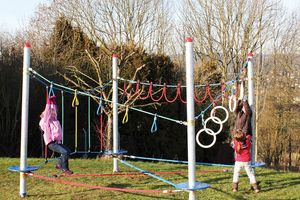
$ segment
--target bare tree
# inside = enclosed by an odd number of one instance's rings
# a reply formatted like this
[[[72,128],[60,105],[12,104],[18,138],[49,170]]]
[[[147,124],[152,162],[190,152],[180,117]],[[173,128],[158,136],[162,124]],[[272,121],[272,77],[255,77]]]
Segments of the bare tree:
[[[168,3],[161,0],[126,0],[122,1],[114,0],[76,0],[72,1],[62,0],[54,1],[50,7],[54,9],[53,15],[58,16],[64,16],[71,20],[74,26],[78,26],[94,41],[100,46],[107,48],[108,53],[111,49],[105,45],[110,44],[115,44],[115,46],[121,46],[126,43],[126,44],[144,48],[151,52],[155,51],[160,53],[164,48],[164,43],[170,32],[170,17],[167,11],[169,6]]]
[[[229,72],[233,72],[237,73],[245,61],[246,56],[249,51],[255,51],[258,47],[258,41],[262,46],[270,36],[271,25],[276,16],[276,3],[268,0],[217,0],[213,1],[201,0],[184,0],[182,13],[183,21],[183,32],[187,35],[193,36],[195,40],[195,48],[197,56],[202,61],[208,60],[212,63],[217,66],[216,72],[221,73],[222,77],[226,79]]]
[[[59,44],[63,44],[68,31],[68,26],[62,27],[58,33],[48,33],[42,21],[49,19],[48,27],[53,27],[56,19],[63,18],[70,22],[71,26],[75,29],[82,30],[85,35],[97,46],[98,50],[94,51],[87,47],[77,59],[79,60],[88,59],[91,66],[90,70],[95,73],[87,73],[82,67],[75,63],[67,65],[68,74],[62,74],[67,81],[75,86],[85,91],[89,91],[93,88],[102,88],[107,80],[111,77],[111,57],[113,53],[119,55],[120,61],[119,65],[120,69],[120,73],[127,73],[127,78],[133,80],[137,79],[140,72],[147,64],[147,62],[141,62],[143,56],[146,52],[162,54],[165,52],[165,42],[170,32],[171,28],[168,22],[170,19],[167,11],[168,7],[167,3],[161,0],[126,0],[122,1],[114,0],[76,0],[72,1],[62,0],[52,1],[50,6],[41,6],[37,16],[32,22],[37,28],[40,24],[41,29],[32,33],[37,34],[42,31],[46,38],[53,34],[58,34],[54,41],[55,45],[48,51],[61,51]],[[139,95],[128,93],[123,103],[128,106],[133,105]],[[74,36],[80,34],[73,31],[68,41],[72,40],[74,42],[70,50],[74,51],[81,37]],[[102,98],[107,101],[111,98],[111,90],[107,91],[93,90],[102,93]],[[104,110],[108,117],[109,122],[112,116],[112,106],[110,105],[104,108]],[[108,143],[107,147],[111,148],[111,123],[107,123],[109,124],[107,135]],[[130,91],[133,85],[131,82],[124,90]],[[124,112],[126,108],[121,106],[119,112]],[[66,58],[71,54],[60,55]],[[99,102],[99,98],[94,100]]]
[[[260,156],[276,167],[283,166],[291,167],[296,165],[297,161],[297,157],[299,150],[298,144],[299,142],[299,137],[297,133],[299,130],[299,120],[297,116],[299,113],[299,62],[300,46],[299,39],[300,35],[299,28],[299,16],[293,15],[289,16],[282,12],[280,20],[279,18],[274,25],[274,30],[270,41],[269,55],[265,58],[264,65],[269,70],[262,74],[262,82],[257,83],[262,87],[258,88],[258,94],[265,94],[256,96],[265,96],[267,99],[257,98],[258,103],[262,103],[260,105],[266,105],[265,109],[261,106],[257,108],[262,111],[257,116],[256,121],[259,122],[257,128],[260,133],[259,142]],[[263,91],[263,87],[268,89],[264,90]]]

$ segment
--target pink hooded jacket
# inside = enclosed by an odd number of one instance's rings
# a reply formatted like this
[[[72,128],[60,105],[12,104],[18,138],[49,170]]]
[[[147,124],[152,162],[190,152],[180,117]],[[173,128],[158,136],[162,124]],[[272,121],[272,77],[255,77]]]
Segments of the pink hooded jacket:
[[[61,125],[57,118],[57,108],[55,100],[55,98],[57,97],[53,96],[49,98],[48,97],[46,106],[44,110],[40,116],[41,118],[39,124],[40,128],[43,130],[44,134],[43,136],[45,144],[47,145],[51,142],[53,141],[59,143],[61,143],[62,137],[62,132]]]

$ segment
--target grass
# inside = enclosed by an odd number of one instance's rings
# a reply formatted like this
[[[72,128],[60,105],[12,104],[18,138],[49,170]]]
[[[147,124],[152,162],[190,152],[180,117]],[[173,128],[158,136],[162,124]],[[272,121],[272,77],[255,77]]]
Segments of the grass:
[[[261,168],[256,169],[256,179],[261,182],[262,191],[258,193],[251,192],[246,173],[241,172],[239,190],[236,194],[231,192],[231,187],[232,175],[231,168],[227,168],[230,172],[201,172],[201,170],[219,170],[225,168],[219,167],[197,166],[197,172],[196,177],[197,181],[210,184],[209,189],[200,190],[196,192],[197,199],[246,199],[275,199],[279,200],[288,199],[300,199],[300,173],[284,172]],[[188,199],[188,192],[182,191],[174,193],[130,193],[110,191],[74,186],[46,181],[33,177],[26,177],[27,194],[26,199],[41,199],[46,200],[50,199],[61,200],[86,200],[90,199],[117,200],[159,199],[163,200],[168,199]],[[107,176],[93,177],[89,176],[79,177],[59,177],[57,179],[79,183],[84,183],[92,185],[98,185],[110,187],[151,190],[171,190],[175,188],[161,181],[148,176],[140,175],[134,175],[132,176]],[[0,183],[0,199],[19,199],[19,174],[15,172],[11,172],[6,169],[10,166],[19,165],[19,159],[15,158],[0,158],[0,172],[1,176]],[[159,176],[174,183],[179,183],[188,182],[187,173],[187,165],[181,164],[174,164],[155,162],[127,161],[140,169],[156,172],[169,172],[180,171],[185,173],[179,174],[163,174]],[[70,165],[75,174],[90,174],[94,173],[99,174],[112,173],[112,159],[70,159]],[[57,171],[54,167],[55,163],[51,161],[34,173],[52,178]],[[42,164],[43,159],[31,158],[27,160],[30,166]],[[137,172],[133,169],[120,163],[119,166],[121,172]]]

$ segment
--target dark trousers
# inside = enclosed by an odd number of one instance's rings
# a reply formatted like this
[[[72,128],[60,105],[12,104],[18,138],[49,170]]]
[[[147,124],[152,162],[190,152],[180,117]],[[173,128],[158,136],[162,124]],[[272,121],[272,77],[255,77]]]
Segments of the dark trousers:
[[[71,152],[71,150],[66,146],[62,144],[58,144],[53,142],[48,144],[49,149],[57,153],[61,154],[60,158],[58,162],[58,163],[63,169],[68,170],[69,170],[69,166],[68,162],[69,156]]]

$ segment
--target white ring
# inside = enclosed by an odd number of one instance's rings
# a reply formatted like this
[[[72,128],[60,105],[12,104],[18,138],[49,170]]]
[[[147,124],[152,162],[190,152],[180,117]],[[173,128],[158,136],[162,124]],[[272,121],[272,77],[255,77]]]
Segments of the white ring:
[[[210,133],[207,131],[206,132],[211,135],[216,135],[220,133],[222,131],[223,125],[222,121],[218,118],[213,116],[212,116],[208,118],[207,118],[204,123],[204,128],[202,129],[206,130],[210,130],[213,132],[211,133]],[[205,126],[207,126],[207,122],[211,119],[215,122],[214,120],[218,121],[217,122],[217,124],[221,125],[220,126],[219,130],[216,132],[215,132]]]
[[[220,109],[219,108],[224,110],[226,114],[226,116],[224,120],[220,122],[223,123],[224,123],[228,120],[229,114],[226,108],[222,106],[218,106],[214,107],[211,111],[211,117],[216,117],[215,116],[214,114],[216,109]],[[214,118],[211,119],[216,123],[221,123],[216,121],[215,122]]]
[[[216,140],[216,136],[211,129],[203,129],[199,130],[196,136],[196,140],[199,146],[203,148],[209,148],[211,147],[215,144]],[[202,143],[199,141],[199,138],[200,134],[204,131],[210,135],[213,136],[213,140],[211,144],[207,145],[200,144]]]
[[[234,95],[230,95],[229,100],[229,108],[230,112],[234,112],[236,108],[237,104],[236,100],[236,96]],[[232,100],[233,102],[233,108],[232,105]]]

